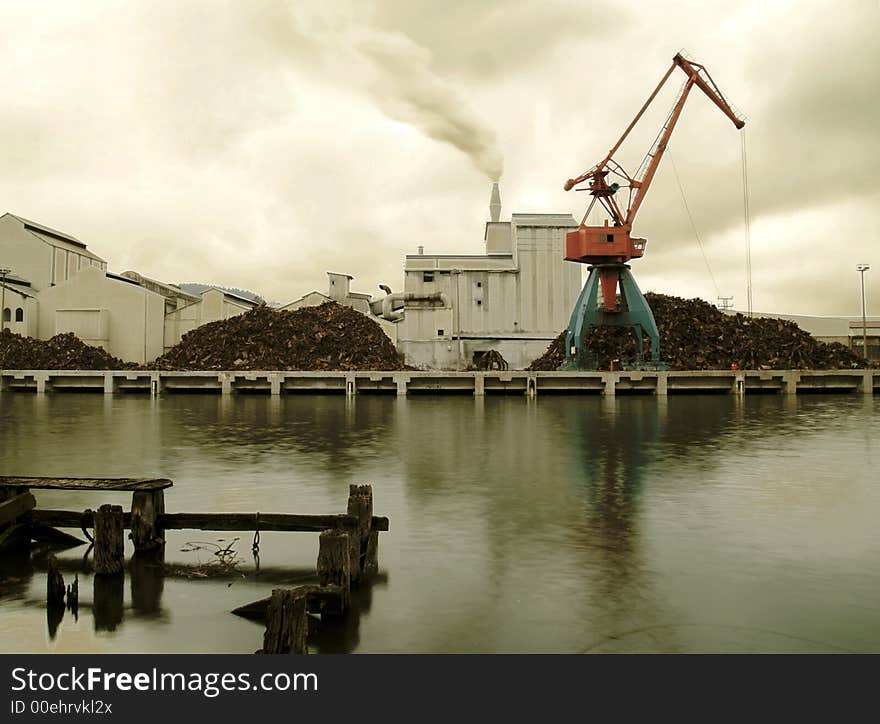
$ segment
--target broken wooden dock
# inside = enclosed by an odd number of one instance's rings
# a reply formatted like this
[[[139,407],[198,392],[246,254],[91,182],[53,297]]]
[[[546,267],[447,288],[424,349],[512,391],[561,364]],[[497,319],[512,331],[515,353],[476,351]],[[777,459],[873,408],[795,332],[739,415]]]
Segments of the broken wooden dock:
[[[316,571],[319,585],[274,590],[271,597],[247,607],[249,618],[265,618],[267,627],[262,651],[269,653],[307,653],[308,621],[301,617],[317,613],[322,619],[344,616],[350,607],[351,588],[369,580],[378,573],[378,534],[389,529],[388,517],[373,516],[373,493],[371,485],[351,485],[345,513],[318,515],[279,513],[166,513],[164,492],[173,486],[173,481],[161,478],[56,478],[21,476],[0,476],[0,552],[30,546],[33,541],[68,546],[86,543],[58,528],[78,529],[93,543],[95,585],[124,575],[124,530],[128,530],[136,555],[164,560],[165,530],[254,531],[256,548],[260,531],[320,532],[320,540]],[[126,511],[119,505],[102,505],[95,510],[74,511],[38,508],[33,490],[115,492],[132,492],[131,510]],[[63,579],[56,564],[50,566],[49,607],[57,609],[64,596]]]

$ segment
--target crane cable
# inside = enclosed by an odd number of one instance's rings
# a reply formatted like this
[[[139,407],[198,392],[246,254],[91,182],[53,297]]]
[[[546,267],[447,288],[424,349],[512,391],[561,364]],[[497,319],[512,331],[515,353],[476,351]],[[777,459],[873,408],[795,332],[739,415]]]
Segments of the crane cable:
[[[752,279],[751,256],[750,223],[749,197],[747,167],[746,140],[744,127],[741,131],[741,152],[742,174],[743,198],[745,230],[746,254],[747,292],[747,296],[748,316],[751,317],[753,313],[752,302]]]
[[[685,209],[695,237],[697,241],[716,293],[716,297],[720,298],[721,296],[719,288],[717,284],[715,276],[712,270],[706,253],[687,202],[684,190],[679,178],[674,160],[670,150],[667,146],[667,153],[669,156],[676,182],[678,186]]]

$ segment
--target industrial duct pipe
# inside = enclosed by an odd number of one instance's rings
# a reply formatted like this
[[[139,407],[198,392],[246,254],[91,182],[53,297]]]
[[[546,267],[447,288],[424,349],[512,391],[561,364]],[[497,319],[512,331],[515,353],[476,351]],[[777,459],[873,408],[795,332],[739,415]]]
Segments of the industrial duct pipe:
[[[404,315],[402,311],[396,311],[403,309],[407,302],[438,302],[445,305],[446,300],[441,292],[435,292],[430,294],[410,293],[394,293],[388,294],[381,299],[370,302],[370,308],[372,313],[390,321],[397,321],[403,318]]]

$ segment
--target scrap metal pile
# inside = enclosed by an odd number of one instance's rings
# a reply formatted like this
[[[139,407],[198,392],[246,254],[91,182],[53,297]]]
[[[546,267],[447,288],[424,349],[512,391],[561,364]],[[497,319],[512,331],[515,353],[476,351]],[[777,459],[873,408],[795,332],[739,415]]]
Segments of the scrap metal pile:
[[[132,368],[136,366],[113,357],[102,348],[88,345],[71,333],[57,335],[48,340],[43,341],[13,333],[7,328],[0,333],[0,369],[38,370],[115,370]]]
[[[730,369],[733,364],[742,369],[839,369],[868,368],[870,363],[841,343],[826,344],[818,341],[792,321],[725,314],[710,304],[698,299],[686,299],[648,292],[645,297],[652,309],[659,332],[662,360],[673,370]],[[614,360],[626,362],[636,358],[636,341],[631,329],[620,327],[600,326],[589,330],[586,348],[596,356],[598,369],[609,370]],[[557,370],[565,361],[565,330],[551,344],[543,356],[533,362],[529,369],[543,371]]]
[[[392,342],[377,323],[355,310],[332,302],[316,307],[305,307],[294,311],[278,310],[260,306],[244,314],[201,326],[186,334],[178,344],[149,366],[161,370],[290,370],[313,371],[344,370],[401,370],[403,365]]]

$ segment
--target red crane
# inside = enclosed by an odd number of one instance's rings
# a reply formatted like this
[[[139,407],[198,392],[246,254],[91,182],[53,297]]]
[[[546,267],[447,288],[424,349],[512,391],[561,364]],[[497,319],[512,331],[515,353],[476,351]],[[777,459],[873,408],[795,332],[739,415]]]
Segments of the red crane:
[[[740,130],[745,124],[732,109],[703,65],[687,59],[679,52],[673,59],[672,65],[622,135],[603,160],[581,175],[566,182],[564,188],[568,190],[585,181],[589,181],[588,192],[593,197],[578,229],[567,234],[565,244],[565,260],[591,264],[589,277],[571,319],[567,349],[568,366],[583,367],[581,342],[586,331],[594,324],[621,324],[634,326],[640,342],[642,329],[652,340],[652,358],[658,363],[659,342],[652,314],[631,276],[626,261],[643,256],[646,239],[631,237],[634,219],[645,198],[689,93],[694,86],[699,87]],[[653,145],[634,175],[630,175],[613,157],[676,68],[681,68],[687,78]],[[587,226],[586,221],[597,200],[609,215],[602,226]],[[599,281],[604,309],[596,313],[595,276]],[[623,188],[629,189],[626,209],[622,208],[614,196]],[[617,299],[618,283],[627,308],[621,311]],[[621,312],[617,319],[612,315]],[[616,179],[609,183],[609,176]]]

